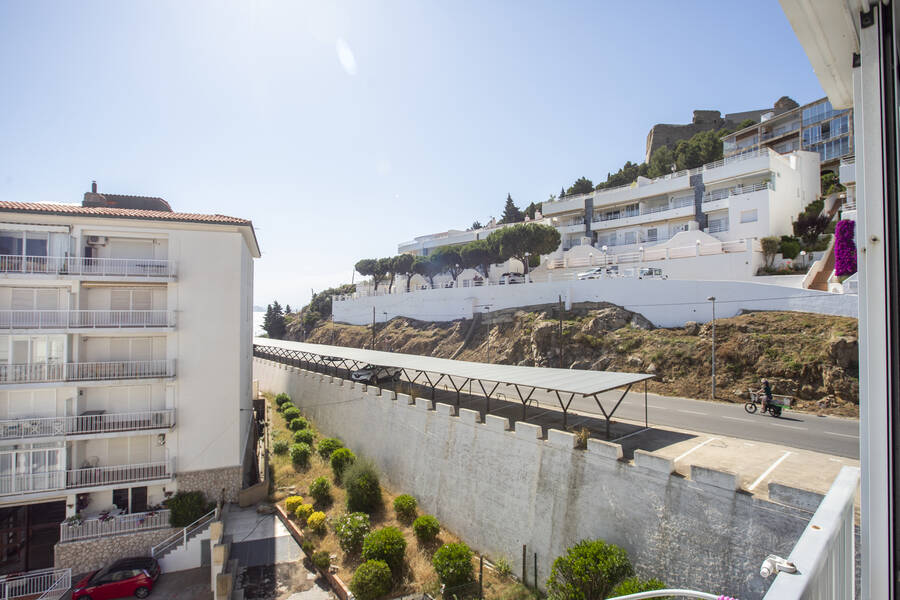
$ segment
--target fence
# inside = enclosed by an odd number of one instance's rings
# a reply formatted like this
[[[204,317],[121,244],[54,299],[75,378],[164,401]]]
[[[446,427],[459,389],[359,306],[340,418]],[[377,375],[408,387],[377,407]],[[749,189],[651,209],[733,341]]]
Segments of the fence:
[[[174,465],[172,460],[147,463],[124,465],[91,467],[66,471],[66,488],[87,487],[110,484],[171,478],[174,474]]]
[[[13,329],[56,329],[79,328],[174,327],[174,312],[163,310],[0,310],[0,328]]]
[[[71,416],[15,419],[0,420],[0,439],[16,439],[124,431],[163,428],[169,428],[174,425],[175,413],[173,409],[132,412],[128,413],[90,414]]]
[[[85,539],[112,536],[169,527],[170,510],[160,510],[113,516],[105,518],[88,519],[76,524],[72,524],[64,522],[60,524],[60,542],[68,542]]]
[[[13,273],[70,275],[138,277],[174,277],[176,272],[174,261],[151,259],[102,258],[72,257],[25,256],[19,255],[0,255],[0,272]]]
[[[160,558],[167,553],[176,548],[187,543],[190,538],[207,527],[210,523],[218,518],[218,509],[216,508],[209,512],[181,530],[167,538],[151,549],[151,556],[155,558]]]
[[[148,361],[119,361],[105,362],[59,363],[52,362],[42,363],[0,365],[0,383],[50,382],[55,381],[84,381],[118,379],[130,379],[174,376],[175,360],[150,360]]]
[[[71,569],[62,569],[48,568],[20,574],[16,574],[0,577],[0,600],[25,599],[59,599],[71,588]]]

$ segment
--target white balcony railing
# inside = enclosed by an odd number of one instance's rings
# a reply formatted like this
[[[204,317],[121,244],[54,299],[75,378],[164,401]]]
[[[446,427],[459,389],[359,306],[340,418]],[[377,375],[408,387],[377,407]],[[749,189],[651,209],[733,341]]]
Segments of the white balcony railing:
[[[48,471],[37,473],[25,473],[9,475],[0,475],[0,496],[68,489],[86,488],[106,485],[165,479],[174,477],[174,460],[157,462],[125,465],[89,467],[78,469]]]
[[[771,189],[771,184],[767,181],[754,184],[734,187],[706,192],[704,193],[702,202],[705,203],[719,200],[736,195],[746,194],[767,189]]]
[[[0,383],[21,383],[67,381],[89,381],[170,377],[175,375],[175,360],[150,360],[148,361],[123,361],[66,363],[0,364]]]
[[[859,467],[843,467],[787,559],[797,567],[797,573],[779,573],[765,595],[765,600],[826,600],[854,598],[856,557],[855,552],[854,499],[860,475]]]
[[[157,277],[169,278],[175,276],[176,272],[174,261],[151,259],[63,257],[7,255],[0,255],[0,273],[50,274],[57,275],[152,278]]]
[[[29,599],[58,599],[67,593],[71,586],[71,569],[64,569],[48,568],[23,573],[0,576],[0,600]]]
[[[112,536],[169,527],[170,510],[152,511],[88,519],[84,520],[77,524],[64,522],[60,524],[60,542],[64,543],[79,540]]]
[[[0,310],[0,329],[47,329],[104,328],[142,328],[175,327],[175,311],[157,310]]]
[[[0,420],[0,440],[20,439],[103,433],[172,428],[175,423],[175,411],[171,409],[120,413],[87,414],[74,416],[10,419]]]

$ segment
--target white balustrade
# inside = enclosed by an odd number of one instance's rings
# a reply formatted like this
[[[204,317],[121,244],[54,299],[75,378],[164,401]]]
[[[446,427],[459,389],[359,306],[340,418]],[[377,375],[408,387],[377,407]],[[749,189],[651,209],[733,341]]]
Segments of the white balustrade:
[[[0,364],[0,383],[50,382],[55,381],[83,381],[169,377],[174,376],[175,366],[174,360],[151,360],[147,361],[126,361],[62,363]]]
[[[60,543],[69,542],[78,540],[112,536],[169,527],[170,510],[164,509],[160,510],[94,518],[72,523],[64,522],[60,524]]]
[[[0,476],[0,496],[68,489],[85,488],[114,484],[163,479],[170,479],[174,474],[174,460],[156,462],[124,465],[89,467],[80,469],[56,470],[42,472],[7,475]]]
[[[175,323],[174,311],[162,310],[0,310],[0,329],[65,329],[88,328],[136,328],[173,327]]]
[[[67,593],[71,586],[71,569],[65,569],[47,568],[23,573],[0,576],[0,600],[29,599],[58,599]]]
[[[18,273],[87,276],[138,277],[142,278],[163,277],[167,278],[176,276],[175,261],[152,259],[64,257],[8,255],[0,255],[0,273]]]
[[[171,428],[175,422],[175,411],[171,409],[120,413],[109,413],[71,416],[24,418],[0,420],[0,439],[4,440],[114,432],[166,428]]]

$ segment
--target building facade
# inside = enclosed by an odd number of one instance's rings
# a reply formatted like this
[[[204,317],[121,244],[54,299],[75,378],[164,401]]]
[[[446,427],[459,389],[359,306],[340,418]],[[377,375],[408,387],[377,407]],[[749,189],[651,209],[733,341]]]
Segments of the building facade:
[[[853,108],[835,109],[827,97],[779,114],[773,112],[765,114],[760,123],[723,137],[723,153],[726,158],[748,152],[753,152],[763,148],[770,148],[782,155],[799,150],[818,153],[822,170],[836,171],[840,160],[853,155]]]
[[[128,514],[132,523],[152,525],[163,501],[178,490],[203,490],[210,499],[233,499],[243,485],[252,431],[251,381],[253,259],[260,255],[251,221],[231,217],[176,213],[161,199],[97,194],[95,186],[82,205],[0,202],[0,574],[50,567],[54,546],[70,527],[82,527],[93,519],[105,523]]]

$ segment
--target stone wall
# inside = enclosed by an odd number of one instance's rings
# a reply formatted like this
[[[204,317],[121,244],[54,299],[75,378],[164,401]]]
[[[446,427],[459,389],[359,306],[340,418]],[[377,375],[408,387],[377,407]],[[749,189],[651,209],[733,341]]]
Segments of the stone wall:
[[[55,558],[54,563],[55,568],[71,568],[73,574],[79,574],[101,568],[120,558],[132,556],[149,556],[151,548],[175,533],[178,529],[170,528],[154,530],[65,543],[57,543],[54,549]]]
[[[216,502],[223,498],[225,502],[237,502],[239,493],[242,488],[242,481],[243,467],[239,465],[231,467],[198,471],[182,472],[176,472],[176,480],[178,491],[203,491],[209,501]]]
[[[253,371],[263,391],[287,393],[324,435],[338,436],[355,452],[373,459],[394,491],[416,495],[422,510],[432,514],[474,548],[494,559],[504,557],[515,565],[525,543],[530,557],[537,552],[539,581],[546,581],[553,559],[582,538],[602,538],[625,548],[640,575],[658,577],[672,587],[696,588],[749,600],[762,597],[768,583],[758,575],[760,562],[771,552],[787,557],[811,516],[807,509],[760,499],[735,488],[734,475],[707,470],[696,473],[696,480],[673,475],[673,461],[638,451],[633,465],[622,461],[621,446],[592,440],[586,450],[574,449],[574,435],[551,429],[544,441],[540,428],[522,421],[510,432],[507,419],[491,415],[483,425],[477,412],[463,409],[457,417],[453,407],[386,391],[256,358]],[[786,503],[795,495],[782,493]]]

